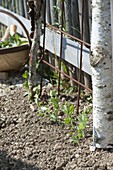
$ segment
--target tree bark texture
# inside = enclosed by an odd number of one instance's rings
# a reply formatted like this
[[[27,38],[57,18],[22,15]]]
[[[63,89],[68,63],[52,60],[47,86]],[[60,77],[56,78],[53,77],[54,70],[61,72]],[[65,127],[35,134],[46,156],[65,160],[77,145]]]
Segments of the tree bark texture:
[[[36,0],[35,2],[34,0],[35,6],[35,27],[34,36],[30,52],[30,56],[29,69],[29,86],[30,94],[30,98],[33,98],[33,87],[37,86],[36,85],[36,60],[38,56],[38,53],[40,49],[40,44],[41,28],[41,18],[42,2],[43,4],[42,0]]]
[[[93,0],[92,5],[92,27],[91,48],[91,54],[90,61],[92,68],[92,72],[93,92],[93,137],[94,143],[97,148],[108,148],[113,147],[113,93],[112,72],[112,51],[111,30],[111,19],[110,4],[110,0]]]

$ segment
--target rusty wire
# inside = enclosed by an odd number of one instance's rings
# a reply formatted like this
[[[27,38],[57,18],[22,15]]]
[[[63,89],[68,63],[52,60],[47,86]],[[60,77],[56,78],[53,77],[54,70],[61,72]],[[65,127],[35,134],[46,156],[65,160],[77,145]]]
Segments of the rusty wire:
[[[62,71],[52,65],[46,61],[44,60],[41,61],[55,70],[59,72],[71,80],[83,87],[83,88],[87,90],[91,93],[92,93],[92,90],[91,89],[87,87],[83,84],[71,77]]]
[[[62,71],[55,67],[51,64],[46,61],[47,60],[42,59],[41,61],[52,68],[58,72],[59,72],[65,76],[69,79],[73,81],[78,84],[85,89],[90,93],[92,93],[92,90],[80,82],[73,78],[68,75]]]
[[[75,37],[72,35],[71,35],[68,33],[62,30],[60,30],[60,29],[55,27],[48,23],[46,23],[46,26],[60,33],[62,32],[62,33],[68,37],[72,38],[74,40],[79,41],[77,42],[82,43],[90,48],[91,45],[88,43],[80,39]]]
[[[63,38],[63,32],[62,34],[63,26],[63,21],[64,7],[64,0],[62,0],[62,5],[61,9],[62,7],[61,11],[62,9],[61,18],[61,31],[60,35],[61,33],[60,40],[60,53],[59,62],[58,67],[59,65],[59,70],[61,70],[61,66],[62,56],[62,52]],[[58,79],[58,95],[60,92],[60,82],[61,76],[61,72],[59,72]]]
[[[41,61],[44,59],[45,54],[44,50],[45,52],[45,40],[46,36],[45,38],[46,30],[46,0],[45,0],[44,5],[44,30],[43,41],[42,54]],[[40,86],[40,97],[42,93],[42,89],[43,75],[43,69],[44,65],[43,67],[43,62],[41,62],[41,75]]]
[[[82,57],[83,45],[85,45],[90,48],[91,45],[88,43],[84,41],[83,40],[83,26],[84,10],[84,0],[81,1],[83,1],[82,8],[82,12],[81,27],[82,27],[81,30],[81,39],[75,37],[66,32],[63,31],[63,18],[64,4],[64,0],[62,2],[62,15],[61,13],[62,20],[61,27],[60,29],[55,27],[48,23],[46,23],[46,0],[45,0],[44,15],[44,29],[43,46],[43,52],[41,60],[42,61],[42,65],[41,82],[41,90],[42,92],[42,87],[43,71],[43,63],[44,63],[52,68],[58,72],[58,95],[60,92],[60,86],[61,74],[62,74],[71,80],[78,84],[78,89],[77,106],[77,115],[79,112],[79,103],[80,99],[81,87],[82,87],[87,90],[91,93],[92,93],[92,90],[84,85],[84,84],[81,83],[82,64]],[[68,75],[62,71],[61,70],[62,53],[63,38],[63,34],[64,35],[73,39],[74,40],[78,41],[81,45],[80,52],[80,62],[79,75],[79,79],[78,81]],[[61,34],[60,39],[60,55],[59,59],[58,68],[55,67],[51,64],[45,60],[44,59],[45,40],[45,35],[46,27],[48,27],[55,31],[56,31]]]
[[[82,62],[83,54],[82,56],[83,52],[82,54],[83,50],[83,43],[81,43],[80,54],[80,62],[79,75],[79,80],[78,78],[79,82],[81,82],[82,70]],[[82,0],[82,13],[81,26],[81,31],[80,36],[81,34],[81,40],[83,40],[83,28],[84,14],[84,0]],[[79,83],[78,86],[78,93],[77,100],[77,104],[76,107],[77,105],[76,111],[78,115],[79,112],[79,105],[80,99],[81,87]]]

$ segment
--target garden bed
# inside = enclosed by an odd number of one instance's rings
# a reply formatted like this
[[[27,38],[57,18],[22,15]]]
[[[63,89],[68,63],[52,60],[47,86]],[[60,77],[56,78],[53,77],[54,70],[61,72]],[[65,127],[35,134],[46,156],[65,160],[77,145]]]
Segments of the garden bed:
[[[113,170],[113,150],[106,151],[97,149],[95,152],[91,152],[89,148],[92,143],[92,116],[90,113],[89,120],[86,130],[86,135],[84,139],[80,140],[78,145],[74,144],[70,138],[68,133],[70,129],[66,126],[63,126],[53,122],[47,117],[43,116],[39,116],[39,112],[35,104],[31,103],[28,99],[25,88],[23,86],[24,81],[21,76],[17,77],[17,73],[15,78],[11,75],[11,78],[6,81],[1,81],[0,84],[0,169],[3,170],[65,170]],[[71,95],[71,97],[66,95],[65,98],[68,102],[77,95],[73,92]],[[81,100],[81,106],[87,105],[86,101]],[[70,102],[76,103],[76,99]]]

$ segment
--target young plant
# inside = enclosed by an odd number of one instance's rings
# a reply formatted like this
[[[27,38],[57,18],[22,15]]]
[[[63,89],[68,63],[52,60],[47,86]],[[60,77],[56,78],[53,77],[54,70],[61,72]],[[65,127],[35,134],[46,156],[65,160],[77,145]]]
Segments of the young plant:
[[[37,105],[39,101],[40,91],[40,85],[37,86],[33,88],[33,91],[35,95],[34,96],[34,100]]]
[[[27,91],[28,98],[30,99],[29,87],[29,83],[28,80],[29,74],[27,70],[23,73],[25,74],[22,74],[22,77],[27,80],[24,82],[24,86]],[[34,98],[35,103],[37,104],[39,100],[40,90],[40,85],[37,86],[33,88]]]
[[[27,70],[22,74],[22,77],[27,80],[24,82],[24,86],[28,93],[29,90],[29,86],[28,81],[29,74]]]
[[[81,114],[76,117],[78,118],[74,118],[74,107],[73,103],[71,106],[68,102],[65,102],[65,105],[63,107],[63,111],[66,115],[65,120],[64,118],[64,123],[69,126],[70,130],[69,135],[71,136],[74,143],[79,144],[79,141],[85,137],[86,126],[88,121],[88,115],[90,112],[89,106],[88,108],[84,107],[84,109]]]
[[[66,101],[63,107],[63,111],[66,115],[66,119],[65,117],[64,122],[66,125],[69,125],[71,129],[70,129],[71,131],[74,127],[74,125],[75,119],[73,118],[74,110],[74,105],[73,104],[71,105]]]
[[[76,130],[75,134],[72,135],[73,140],[77,145],[79,142],[79,140],[83,139],[85,136],[86,126],[88,121],[88,117],[89,109],[88,111],[86,107],[84,107],[84,109],[81,114],[77,117],[77,123]]]
[[[59,105],[58,101],[59,99],[60,98],[56,97],[56,92],[54,90],[50,92],[51,99],[50,100],[50,101],[53,106],[53,110],[51,114],[50,115],[50,120],[51,120],[56,123],[58,123],[58,117]]]

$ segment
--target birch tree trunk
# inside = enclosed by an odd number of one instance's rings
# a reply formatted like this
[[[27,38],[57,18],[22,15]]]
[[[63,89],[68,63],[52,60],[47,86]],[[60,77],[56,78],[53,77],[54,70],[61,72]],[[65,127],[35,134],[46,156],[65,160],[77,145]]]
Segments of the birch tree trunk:
[[[34,37],[31,48],[30,55],[29,70],[29,85],[30,97],[32,100],[34,96],[33,91],[33,87],[37,86],[36,85],[36,60],[38,56],[38,52],[40,48],[40,44],[41,28],[41,18],[42,2],[43,4],[42,0],[36,0],[35,2],[34,0],[35,6],[35,28]]]
[[[113,93],[112,72],[112,51],[111,30],[111,21],[110,4],[110,0],[93,0],[92,17],[92,31],[91,52],[91,56],[90,60],[92,68],[92,72],[93,90],[93,135],[94,143],[97,148],[108,148],[113,147]]]

